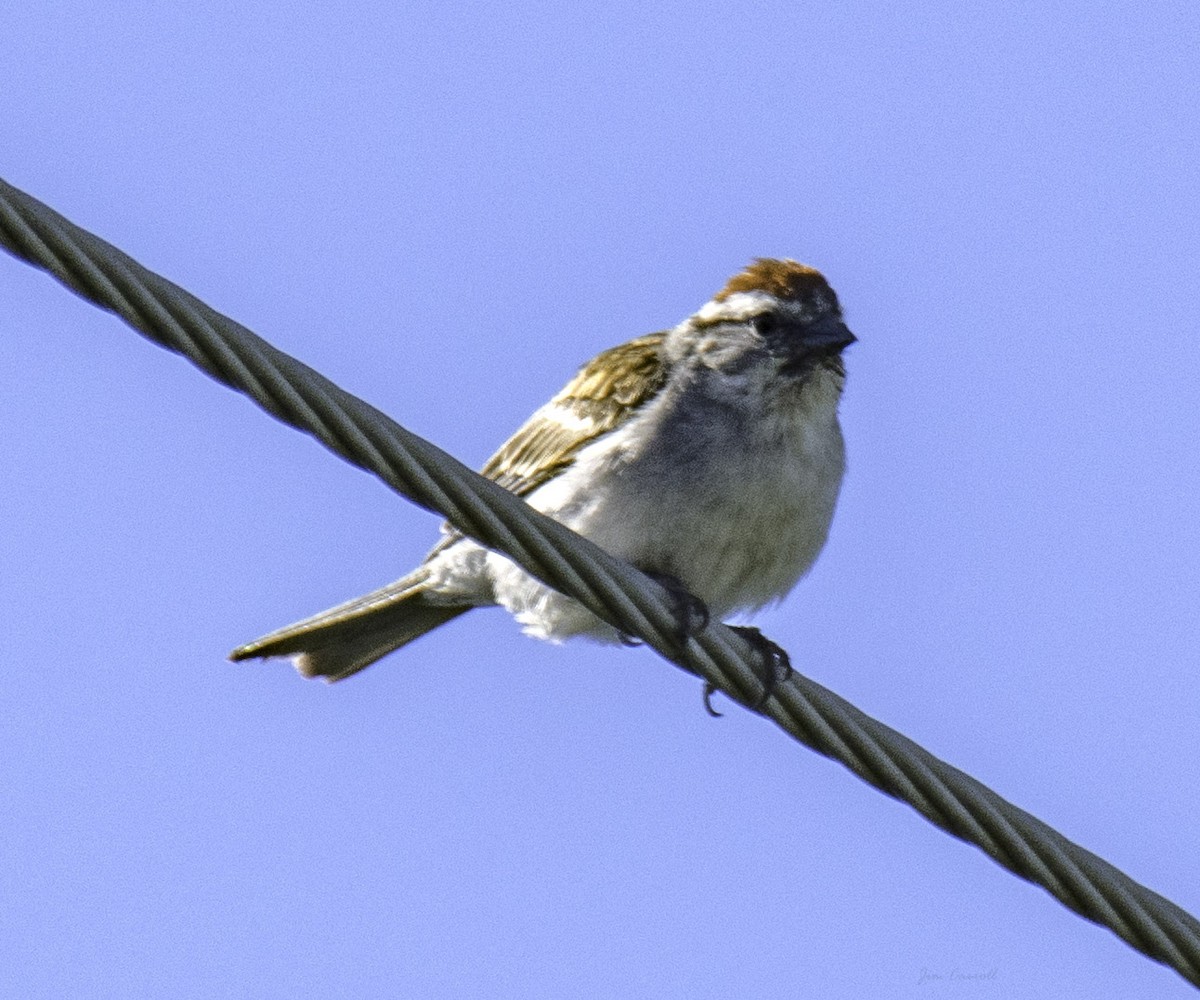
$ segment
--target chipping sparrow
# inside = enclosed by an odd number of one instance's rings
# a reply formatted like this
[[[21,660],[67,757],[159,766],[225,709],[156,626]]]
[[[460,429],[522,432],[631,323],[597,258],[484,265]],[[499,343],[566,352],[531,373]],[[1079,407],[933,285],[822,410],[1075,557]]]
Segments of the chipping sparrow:
[[[845,376],[840,352],[855,339],[844,324],[836,296],[820,272],[789,260],[759,259],[735,276],[703,308],[670,330],[644,336],[599,354],[511,437],[481,471],[550,516],[664,582],[706,616],[754,610],[784,596],[811,566],[826,540],[844,471],[844,444],[836,412]],[[303,675],[340,680],[474,607],[501,604],[534,636],[556,642],[575,635],[616,642],[624,637],[575,602],[528,575],[511,561],[444,526],[443,537],[418,568],[397,582],[235,649],[232,659],[291,655]]]

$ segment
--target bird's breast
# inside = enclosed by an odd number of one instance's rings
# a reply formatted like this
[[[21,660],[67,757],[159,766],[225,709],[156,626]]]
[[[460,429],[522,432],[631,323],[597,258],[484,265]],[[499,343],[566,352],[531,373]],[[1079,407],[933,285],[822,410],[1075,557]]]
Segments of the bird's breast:
[[[644,569],[673,575],[708,604],[715,616],[757,608],[783,596],[811,566],[826,540],[844,470],[844,448],[833,398],[829,406],[796,404],[753,414],[704,405],[651,410],[581,451],[573,467],[530,497],[532,503],[613,553]]]

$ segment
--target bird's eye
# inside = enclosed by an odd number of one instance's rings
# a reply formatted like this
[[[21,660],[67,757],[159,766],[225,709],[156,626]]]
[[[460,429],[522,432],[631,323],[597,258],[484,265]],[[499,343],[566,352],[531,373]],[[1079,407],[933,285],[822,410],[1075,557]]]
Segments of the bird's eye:
[[[761,335],[769,335],[777,328],[778,324],[777,317],[772,313],[761,313],[751,318],[751,323],[756,331]]]

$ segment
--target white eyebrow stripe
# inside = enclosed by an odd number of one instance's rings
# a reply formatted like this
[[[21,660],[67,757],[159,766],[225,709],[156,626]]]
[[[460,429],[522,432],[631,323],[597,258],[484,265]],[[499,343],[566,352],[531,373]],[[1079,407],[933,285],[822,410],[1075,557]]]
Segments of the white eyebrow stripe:
[[[703,322],[711,322],[723,319],[737,321],[744,320],[763,311],[778,306],[779,300],[768,293],[755,291],[756,292],[738,292],[729,296],[722,301],[710,300],[695,314],[695,318]]]

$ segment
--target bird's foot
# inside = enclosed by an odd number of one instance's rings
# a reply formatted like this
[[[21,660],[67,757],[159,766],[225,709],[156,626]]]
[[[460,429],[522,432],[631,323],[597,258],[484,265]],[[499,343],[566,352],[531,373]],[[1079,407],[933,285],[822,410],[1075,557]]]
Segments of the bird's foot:
[[[669,596],[676,623],[676,632],[674,638],[681,651],[690,639],[702,632],[709,625],[710,617],[706,604],[687,589],[677,577],[655,572],[646,572],[648,576],[666,590]]]
[[[704,630],[710,622],[710,616],[706,604],[692,593],[674,576],[653,571],[643,571],[649,577],[665,589],[668,593],[676,626],[673,638],[679,652],[683,650],[689,640]],[[618,639],[624,646],[639,646],[643,644],[641,640],[626,633],[619,633]]]
[[[734,631],[740,634],[754,649],[756,653],[754,672],[764,687],[762,696],[758,703],[751,707],[756,711],[763,709],[780,683],[785,683],[793,675],[789,656],[784,649],[762,634],[759,629],[751,626],[728,626]],[[710,683],[706,683],[704,690],[704,703],[706,711],[713,717],[720,717],[722,713],[715,710],[711,702],[711,697],[718,689]]]

